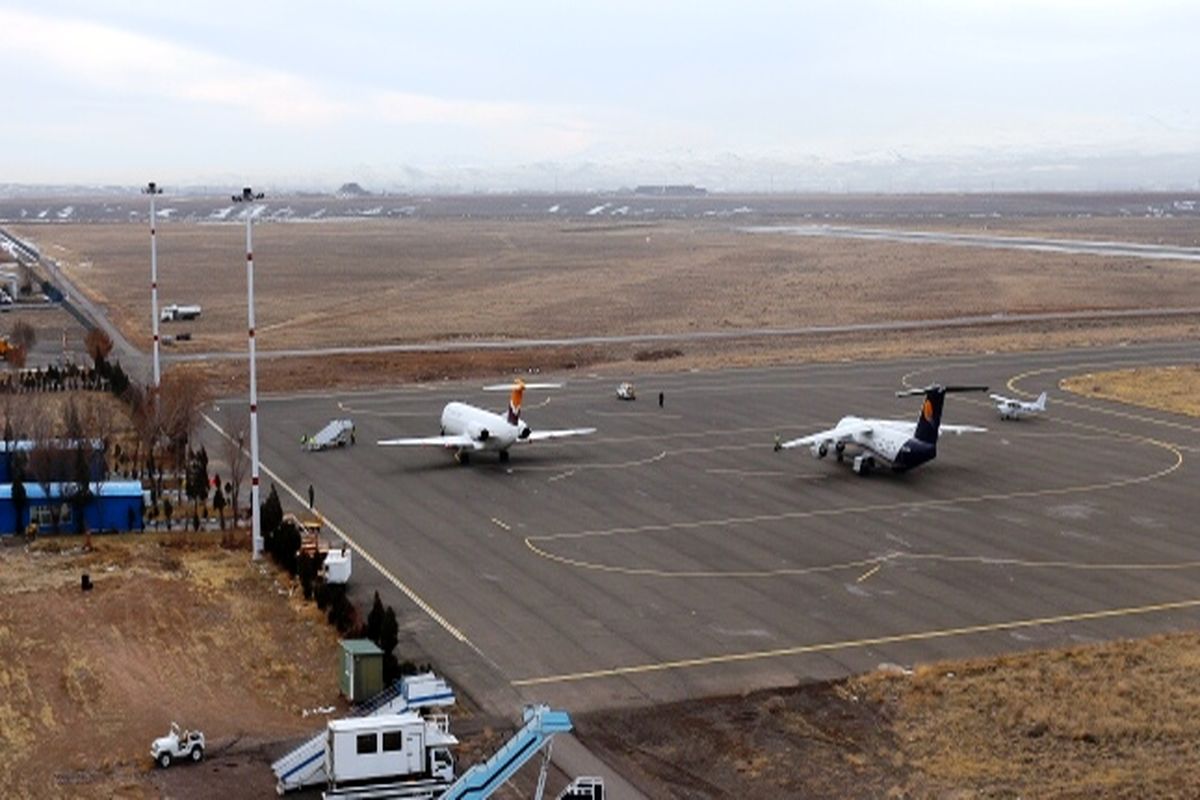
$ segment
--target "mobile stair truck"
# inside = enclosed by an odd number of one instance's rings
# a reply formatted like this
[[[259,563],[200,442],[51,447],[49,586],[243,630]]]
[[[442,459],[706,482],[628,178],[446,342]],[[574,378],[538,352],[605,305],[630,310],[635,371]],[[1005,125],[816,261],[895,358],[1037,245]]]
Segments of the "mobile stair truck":
[[[456,701],[454,692],[445,680],[432,673],[423,673],[403,678],[378,696],[352,710],[352,719],[393,714],[419,709],[453,706]],[[323,729],[272,764],[277,780],[277,794],[328,783],[325,764],[328,730]]]
[[[453,764],[443,742],[455,739],[442,727],[445,716],[425,721],[423,742],[419,739],[422,729],[415,714],[330,722],[326,766],[331,785],[323,797],[344,800],[403,798],[410,800],[482,800],[491,796],[531,759],[542,753],[542,761],[534,800],[543,800],[553,736],[573,730],[568,712],[553,710],[542,704],[524,708],[524,725],[489,759],[473,766],[451,784]],[[579,777],[559,795],[559,800],[604,800],[604,784],[600,778]],[[401,727],[412,732],[412,740],[390,739],[393,754],[403,751],[404,755],[389,761],[378,757],[380,749],[388,746],[383,737]],[[340,756],[346,766],[337,763]]]
[[[545,749],[535,797],[540,800],[544,789],[552,739],[558,733],[566,733],[572,731],[572,723],[566,711],[551,710],[547,705],[526,706],[523,712],[524,724],[498,751],[486,761],[471,767],[440,796],[438,800],[481,800],[490,796],[541,750]]]
[[[302,437],[302,446],[305,451],[317,451],[344,446],[355,443],[355,428],[351,419],[338,419],[331,421],[326,425],[315,435]]]

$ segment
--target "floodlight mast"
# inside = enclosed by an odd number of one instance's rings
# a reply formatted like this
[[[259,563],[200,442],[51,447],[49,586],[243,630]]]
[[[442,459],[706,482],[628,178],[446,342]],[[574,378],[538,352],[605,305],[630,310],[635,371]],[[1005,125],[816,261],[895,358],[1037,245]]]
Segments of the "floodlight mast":
[[[248,334],[250,413],[252,536],[252,559],[261,560],[263,543],[261,529],[259,459],[257,416],[256,354],[253,276],[253,263],[252,230],[253,208],[248,206],[246,212],[246,253],[248,296]],[[233,195],[232,200],[236,203],[249,203],[265,198],[264,192],[254,193],[250,187],[245,187],[240,195]]]
[[[151,268],[152,312],[153,347],[153,385],[156,393],[160,387],[160,353],[159,318],[157,288],[156,224],[155,197],[163,193],[163,189],[157,186],[153,180],[141,191],[150,197]]]

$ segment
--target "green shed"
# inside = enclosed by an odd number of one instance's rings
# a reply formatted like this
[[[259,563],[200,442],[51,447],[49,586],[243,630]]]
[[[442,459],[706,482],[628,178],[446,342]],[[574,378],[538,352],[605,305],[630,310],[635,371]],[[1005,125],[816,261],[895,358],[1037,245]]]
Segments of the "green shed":
[[[365,639],[341,640],[342,651],[341,655],[340,684],[341,692],[353,703],[361,702],[381,692],[383,688],[383,653],[372,641]]]

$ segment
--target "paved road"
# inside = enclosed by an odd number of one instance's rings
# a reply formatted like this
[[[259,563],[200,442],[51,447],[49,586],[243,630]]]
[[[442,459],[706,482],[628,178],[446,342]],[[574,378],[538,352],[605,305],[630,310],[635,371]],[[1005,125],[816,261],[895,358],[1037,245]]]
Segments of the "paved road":
[[[326,516],[421,606],[406,604],[405,629],[467,690],[548,701],[574,710],[662,702],[845,675],[888,661],[910,663],[1194,627],[1200,607],[1200,550],[1192,529],[1200,507],[1194,456],[1200,447],[1200,422],[1171,415],[1076,399],[1055,389],[1064,375],[1113,366],[1198,361],[1200,347],[1187,344],[672,375],[641,379],[642,399],[628,404],[614,399],[614,380],[572,375],[567,389],[530,399],[527,417],[534,426],[597,425],[596,437],[527,447],[506,467],[484,457],[462,469],[444,453],[373,447],[378,438],[435,431],[441,404],[451,399],[493,402],[474,385],[415,386],[396,391],[263,400],[263,458],[272,479],[302,493],[311,482]],[[958,395],[948,400],[947,421],[991,426],[990,434],[945,439],[937,462],[907,475],[857,478],[846,468],[798,452],[772,453],[771,441],[830,425],[846,412],[905,417],[917,413],[913,399],[895,399],[893,389],[937,380],[988,384],[1015,394],[1052,394],[1045,418],[1004,424],[977,398]],[[299,437],[338,415],[352,416],[358,428],[358,447],[313,455],[299,451]],[[665,409],[653,401],[664,390]]]
[[[683,332],[674,334],[641,334],[531,339],[448,341],[401,344],[270,350],[258,351],[258,359],[269,360],[284,358],[393,353],[434,353],[468,351],[507,350],[625,344],[649,344],[794,337],[820,337],[846,333],[897,333],[907,331],[1054,322],[1200,316],[1200,308],[1185,307],[1040,313],[975,315],[951,318],[782,328],[752,328],[718,331]],[[166,355],[163,361],[170,363],[247,360],[248,354],[243,350]]]
[[[35,261],[47,278],[63,292],[65,299],[62,305],[85,326],[92,325],[100,328],[109,336],[114,346],[113,358],[121,362],[123,370],[132,377],[144,380],[150,376],[150,363],[147,355],[132,345],[116,325],[111,322],[106,313],[86,296],[59,267],[55,260],[44,256],[4,230],[0,230],[0,238],[12,243],[27,260]]]
[[[744,228],[747,232],[762,234],[784,234],[802,236],[856,239],[983,248],[1118,257],[1132,257],[1155,260],[1200,261],[1200,248],[1113,241],[1100,241],[932,232],[845,226],[815,225],[794,225],[790,226],[751,226]]]

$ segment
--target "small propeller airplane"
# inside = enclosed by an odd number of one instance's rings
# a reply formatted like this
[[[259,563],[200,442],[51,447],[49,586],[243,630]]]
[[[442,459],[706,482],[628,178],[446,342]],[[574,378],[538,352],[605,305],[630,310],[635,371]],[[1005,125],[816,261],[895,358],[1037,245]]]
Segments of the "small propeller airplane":
[[[990,397],[995,404],[1001,419],[1018,419],[1022,417],[1035,415],[1045,411],[1047,396],[1047,392],[1043,391],[1036,400],[1030,402],[991,393]]]
[[[970,391],[987,391],[987,386],[952,386],[932,385],[928,387],[897,392],[896,397],[924,395],[921,413],[915,423],[897,420],[867,419],[854,416],[844,416],[834,428],[785,442],[776,441],[775,451],[808,446],[815,458],[824,458],[832,447],[839,462],[843,461],[847,448],[853,448],[853,471],[861,476],[866,476],[881,463],[896,472],[906,471],[936,458],[939,431],[951,433],[985,432],[987,428],[965,425],[941,425],[941,417],[946,394]]]
[[[527,389],[559,388],[563,384],[528,384],[519,378],[512,384],[485,386],[484,391],[512,391],[506,415],[497,414],[463,402],[449,402],[441,413],[441,434],[437,436],[383,440],[376,442],[381,446],[435,446],[454,450],[456,462],[467,465],[473,452],[496,451],[502,463],[509,461],[509,448],[514,445],[595,433],[596,429],[591,427],[559,430],[534,430],[520,418],[523,395]]]

